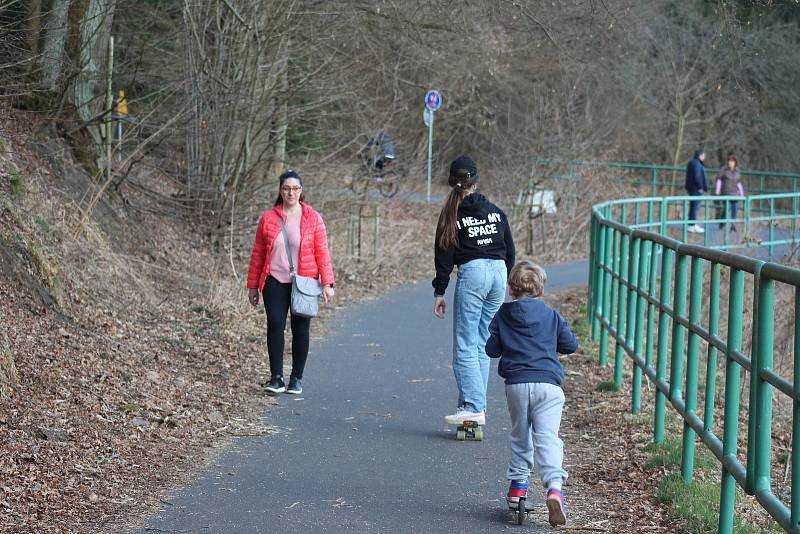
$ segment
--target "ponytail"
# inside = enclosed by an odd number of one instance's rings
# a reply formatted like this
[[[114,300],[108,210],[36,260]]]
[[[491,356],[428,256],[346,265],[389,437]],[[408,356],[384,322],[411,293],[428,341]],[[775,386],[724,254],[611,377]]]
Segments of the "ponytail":
[[[470,159],[471,168],[461,168],[460,163],[466,158],[462,157],[456,160],[451,167],[451,171],[448,180],[451,189],[446,199],[438,219],[436,233],[436,246],[445,250],[457,247],[459,243],[457,222],[459,206],[477,183],[478,179],[477,171]]]
[[[455,187],[450,190],[439,216],[436,232],[436,245],[440,248],[446,250],[458,246],[458,238],[457,219],[458,209],[462,201],[467,195],[467,191],[460,188]]]

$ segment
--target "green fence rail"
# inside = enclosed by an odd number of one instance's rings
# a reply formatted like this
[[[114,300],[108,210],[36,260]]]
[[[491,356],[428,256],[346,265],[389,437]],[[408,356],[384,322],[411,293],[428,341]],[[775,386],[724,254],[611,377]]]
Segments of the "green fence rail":
[[[581,170],[589,168],[604,168],[616,170],[620,178],[635,185],[650,187],[652,196],[657,196],[663,189],[672,187],[674,181],[677,190],[683,190],[686,170],[685,166],[680,166],[577,160],[538,159],[534,163],[534,174],[537,174],[536,167],[550,168],[558,177],[572,180],[580,178]],[[795,192],[800,184],[800,173],[790,173],[752,170],[740,169],[745,190],[751,194],[765,194]],[[712,167],[705,167],[710,188],[720,169]]]
[[[687,243],[685,214],[689,197],[660,197],[611,201],[593,207],[591,224],[589,312],[593,339],[599,342],[599,364],[607,365],[609,342],[613,342],[614,382],[621,387],[626,359],[632,362],[631,411],[641,412],[644,377],[654,386],[653,419],[654,443],[662,443],[666,435],[667,407],[681,416],[683,427],[681,475],[688,484],[693,478],[696,440],[700,442],[719,460],[722,469],[719,532],[726,534],[733,532],[736,484],[753,497],[787,532],[800,533],[800,372],[781,373],[784,368],[774,366],[776,291],[794,303],[777,310],[793,319],[793,352],[783,366],[800,370],[800,270],[724,250],[740,247],[763,247],[771,253],[779,247],[796,241],[799,193],[752,196],[742,200],[742,217],[735,219],[717,218],[700,223],[712,229],[714,224],[740,225],[743,233],[759,230],[763,238],[734,243],[704,234],[702,243]],[[791,439],[786,462],[791,461],[790,485],[774,485],[773,434],[778,425],[773,419],[773,402],[785,402]],[[722,420],[715,420],[715,402],[725,408]],[[746,401],[740,398],[743,384],[750,388]],[[718,358],[721,362],[722,383],[717,383]],[[777,213],[779,204],[790,214]]]

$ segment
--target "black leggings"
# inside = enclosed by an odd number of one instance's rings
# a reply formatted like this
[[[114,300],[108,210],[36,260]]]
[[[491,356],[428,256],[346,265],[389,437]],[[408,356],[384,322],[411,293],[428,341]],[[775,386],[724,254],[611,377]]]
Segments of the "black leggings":
[[[272,376],[283,375],[283,356],[285,344],[284,334],[287,315],[290,309],[292,283],[279,283],[275,278],[268,275],[263,292],[263,300],[267,318],[267,346]],[[309,348],[309,336],[311,319],[292,315],[291,319],[292,341],[292,369],[291,376],[302,379]]]

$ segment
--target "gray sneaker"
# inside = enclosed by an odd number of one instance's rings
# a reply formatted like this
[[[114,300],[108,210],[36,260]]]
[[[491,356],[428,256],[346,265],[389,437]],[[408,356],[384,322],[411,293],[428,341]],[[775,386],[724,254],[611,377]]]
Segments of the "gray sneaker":
[[[288,394],[300,395],[303,391],[301,383],[301,380],[294,377],[290,377],[290,382],[288,387],[286,390],[287,395]]]
[[[272,377],[269,383],[265,388],[267,392],[274,395],[275,394],[283,393],[286,389],[285,384],[281,375],[276,375]]]

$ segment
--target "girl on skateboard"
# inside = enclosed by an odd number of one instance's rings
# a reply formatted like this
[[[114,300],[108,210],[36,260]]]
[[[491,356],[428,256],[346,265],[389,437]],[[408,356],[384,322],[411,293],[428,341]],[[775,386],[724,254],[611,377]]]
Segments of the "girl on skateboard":
[[[514,262],[515,254],[514,245],[506,214],[477,191],[479,176],[475,162],[467,156],[461,156],[451,163],[448,181],[451,189],[439,216],[435,241],[435,260],[436,276],[432,283],[434,290],[434,314],[442,320],[445,316],[446,306],[444,296],[453,267],[458,267],[454,298],[453,329],[453,368],[458,390],[458,400],[455,413],[445,417],[446,423],[457,425],[467,421],[474,421],[480,425],[485,425],[486,394],[489,375],[489,359],[485,350],[489,323],[505,298],[507,274]]]
[[[567,473],[563,468],[563,442],[558,436],[565,397],[561,385],[565,375],[556,353],[570,354],[578,350],[578,343],[565,319],[540,299],[546,282],[546,273],[540,266],[528,261],[520,261],[511,271],[509,278],[509,294],[513,300],[502,305],[489,326],[490,336],[486,345],[486,353],[493,358],[500,357],[498,372],[505,380],[507,402],[511,420],[511,458],[506,476],[511,482],[507,497],[508,505],[513,508],[518,505],[521,497],[527,497],[528,479],[535,462],[539,475],[547,491],[546,501],[550,525],[563,525],[566,521],[562,484],[567,478]]]

